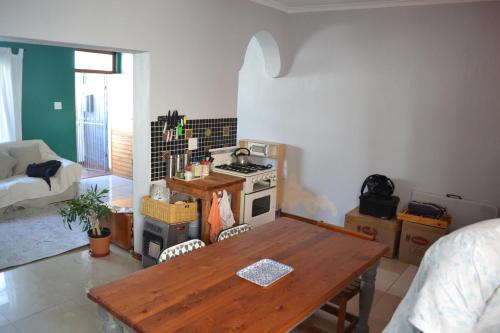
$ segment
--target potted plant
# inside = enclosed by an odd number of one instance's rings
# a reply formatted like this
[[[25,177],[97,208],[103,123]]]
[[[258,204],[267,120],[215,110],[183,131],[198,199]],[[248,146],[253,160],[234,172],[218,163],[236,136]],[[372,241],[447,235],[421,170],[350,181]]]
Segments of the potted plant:
[[[97,185],[86,192],[71,200],[67,204],[67,206],[58,211],[61,216],[65,225],[71,230],[74,223],[81,225],[83,231],[87,232],[89,238],[91,255],[95,257],[105,256],[109,254],[109,248],[111,232],[108,228],[101,227],[101,220],[109,218],[112,212],[108,205],[102,201],[110,190],[106,189],[98,190]]]

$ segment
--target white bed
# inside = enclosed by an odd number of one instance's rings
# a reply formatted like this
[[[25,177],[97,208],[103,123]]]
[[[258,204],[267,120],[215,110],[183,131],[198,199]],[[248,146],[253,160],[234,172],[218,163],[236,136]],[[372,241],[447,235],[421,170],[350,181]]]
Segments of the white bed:
[[[407,294],[398,307],[384,333],[410,333],[414,332],[437,333],[500,333],[500,218],[476,223],[458,230],[442,238],[431,247],[426,253],[416,276]]]

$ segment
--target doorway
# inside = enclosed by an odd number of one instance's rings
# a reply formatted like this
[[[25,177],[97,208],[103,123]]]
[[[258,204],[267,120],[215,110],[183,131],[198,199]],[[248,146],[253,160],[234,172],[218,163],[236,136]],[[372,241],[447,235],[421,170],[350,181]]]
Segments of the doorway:
[[[82,50],[76,50],[75,57],[76,127],[77,131],[77,153],[78,161],[84,168],[83,177],[88,178],[111,174],[131,179],[132,175],[133,107],[133,56],[129,54]]]
[[[77,151],[78,162],[85,168],[97,174],[105,174],[109,172],[108,127],[108,121],[109,115],[107,89],[107,79],[105,74],[81,73],[75,73],[76,106]]]

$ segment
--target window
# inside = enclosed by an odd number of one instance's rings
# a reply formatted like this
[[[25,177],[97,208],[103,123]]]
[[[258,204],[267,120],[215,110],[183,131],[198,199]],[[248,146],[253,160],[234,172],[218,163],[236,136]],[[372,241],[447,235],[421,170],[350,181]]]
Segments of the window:
[[[103,73],[108,74],[115,73],[115,52],[100,51],[84,50],[75,50],[75,71],[79,72],[96,73]]]

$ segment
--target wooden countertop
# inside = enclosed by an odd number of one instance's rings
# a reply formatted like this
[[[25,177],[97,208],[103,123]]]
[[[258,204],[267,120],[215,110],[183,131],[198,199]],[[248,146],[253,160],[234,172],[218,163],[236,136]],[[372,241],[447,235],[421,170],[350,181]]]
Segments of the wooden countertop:
[[[287,332],[375,263],[388,249],[386,245],[356,238],[286,218],[280,219],[242,234],[169,261],[132,274],[109,284],[91,289],[87,296],[116,318],[137,332],[159,333],[164,332]],[[270,258],[291,266],[294,271],[267,288],[260,287],[237,276],[235,272],[263,258]]]
[[[222,188],[246,182],[244,178],[224,174],[215,172],[211,172],[209,176],[203,177],[204,178],[189,181],[185,181],[172,178],[166,178],[167,186],[175,188],[179,186],[186,187],[190,187],[202,191],[213,191]]]

